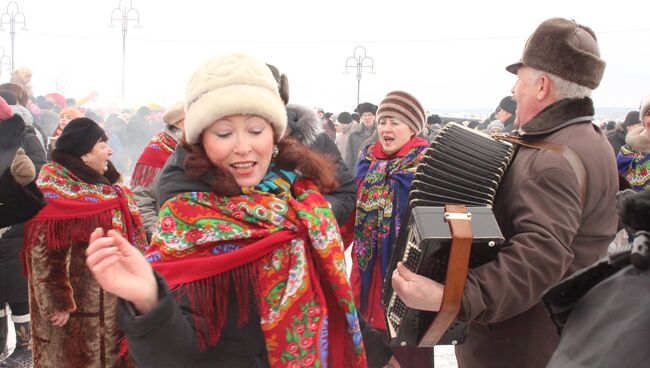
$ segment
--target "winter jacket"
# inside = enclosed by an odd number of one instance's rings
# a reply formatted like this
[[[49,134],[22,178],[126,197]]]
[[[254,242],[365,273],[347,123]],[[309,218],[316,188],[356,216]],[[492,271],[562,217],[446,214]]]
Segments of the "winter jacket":
[[[540,303],[542,292],[568,275],[595,262],[606,250],[616,231],[617,217],[615,206],[615,195],[618,189],[618,181],[614,156],[605,136],[591,121],[594,113],[593,104],[590,98],[560,100],[544,109],[523,127],[523,139],[531,141],[544,141],[565,145],[579,156],[586,170],[587,193],[585,202],[581,204],[579,186],[575,174],[567,160],[558,153],[521,146],[515,158],[500,184],[494,207],[495,216],[506,241],[496,260],[470,270],[465,286],[459,319],[470,322],[466,343],[455,347],[460,367],[544,367],[549,360],[559,341],[556,329]]]
[[[4,228],[27,221],[37,214],[45,204],[43,195],[33,181],[24,187],[17,182],[11,173],[10,168],[7,168],[0,176],[0,229]]]
[[[549,368],[580,368],[584,367],[603,368],[615,367],[620,368],[632,368],[648,366],[650,359],[650,350],[646,347],[650,338],[650,309],[647,305],[650,301],[650,270],[641,270],[629,265],[595,286],[580,299],[574,307],[563,329],[559,345],[547,366]]]
[[[187,295],[181,290],[171,293],[164,280],[157,274],[159,301],[155,308],[145,315],[138,315],[129,303],[120,300],[119,309],[119,324],[128,338],[129,350],[140,368],[154,367],[163,368],[190,367],[194,368],[209,367],[230,367],[235,368],[269,367],[264,337],[260,324],[260,316],[251,291],[248,322],[237,324],[239,310],[233,286],[229,288],[227,316],[217,345],[198,352],[193,318],[189,312],[189,301]],[[185,150],[180,145],[167,162],[159,181],[159,200],[161,204],[177,194],[191,192],[211,191],[210,174],[197,179],[190,178],[185,173],[184,164]],[[391,355],[390,349],[383,344],[381,334],[369,327],[362,325],[362,332],[368,356],[369,366],[384,366]]]
[[[376,130],[376,123],[372,129],[368,129],[361,123],[356,124],[352,122],[353,126],[350,131],[346,151],[346,155],[344,158],[345,163],[352,169],[354,173],[356,163],[357,163],[361,149],[368,143],[368,139],[372,138]]]
[[[618,155],[617,160],[618,169],[621,175],[625,177],[635,191],[639,191],[650,188],[650,133],[645,129],[642,127],[629,131],[626,137],[626,145],[624,145]]]
[[[340,153],[341,157],[346,157],[347,150],[347,146],[350,133],[354,123],[350,123],[348,124],[341,124],[341,132],[337,133],[336,137],[335,142]]]
[[[11,184],[13,182],[9,169],[18,148],[22,147],[35,166],[37,174],[42,165],[46,163],[45,151],[36,134],[33,127],[26,126],[21,116],[16,114],[9,119],[0,123],[0,172],[5,174],[3,181],[3,192],[0,196],[7,197],[7,207],[0,206],[0,217],[15,225],[0,229],[0,305],[9,302],[28,302],[27,282],[23,275],[23,270],[20,256],[23,240],[23,224],[17,220],[32,216],[24,213],[13,212],[8,204],[13,203],[23,210],[29,211],[26,203],[17,203],[18,198],[10,194],[12,192],[4,192],[5,185],[20,191],[20,189]]]
[[[626,128],[618,126],[615,130],[606,133],[608,139],[614,151],[614,154],[617,156],[620,150],[625,144],[626,131],[625,130]]]

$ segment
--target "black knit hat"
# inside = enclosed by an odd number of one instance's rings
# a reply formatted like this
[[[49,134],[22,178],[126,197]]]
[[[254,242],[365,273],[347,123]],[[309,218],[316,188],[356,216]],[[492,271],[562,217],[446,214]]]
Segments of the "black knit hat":
[[[640,123],[640,115],[639,111],[629,111],[626,116],[624,121],[622,125],[626,127]]]
[[[377,110],[378,106],[368,102],[364,102],[364,103],[359,104],[355,110],[360,116],[364,114],[362,113],[368,112],[373,113],[371,114],[376,115]]]
[[[342,112],[338,114],[337,121],[342,124],[350,124],[352,121],[352,116],[347,112]]]
[[[435,114],[433,114],[429,116],[428,115],[426,123],[427,125],[436,124],[442,124],[442,121],[439,115]]]
[[[500,101],[499,106],[502,109],[512,114],[516,114],[515,113],[517,106],[516,102],[514,100],[511,96],[506,96]]]
[[[91,151],[95,145],[101,140],[106,141],[107,137],[103,129],[91,119],[82,117],[71,120],[66,126],[56,141],[55,148],[59,151],[69,154],[76,157],[80,157],[85,154]]]

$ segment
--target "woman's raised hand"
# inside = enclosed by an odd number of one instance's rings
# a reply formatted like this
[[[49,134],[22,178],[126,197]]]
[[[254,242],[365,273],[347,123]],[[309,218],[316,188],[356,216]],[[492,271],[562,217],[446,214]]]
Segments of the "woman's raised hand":
[[[115,230],[109,230],[105,237],[102,228],[98,228],[91,234],[88,248],[86,252],[87,257],[86,263],[97,281],[104,290],[132,303],[139,312],[144,314],[151,310],[158,302],[158,288],[151,265],[145,259],[140,252]]]

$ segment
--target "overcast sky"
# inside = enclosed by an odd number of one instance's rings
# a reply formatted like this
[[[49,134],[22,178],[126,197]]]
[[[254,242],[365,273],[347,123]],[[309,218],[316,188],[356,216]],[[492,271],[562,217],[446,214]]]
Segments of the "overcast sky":
[[[604,79],[592,96],[599,107],[638,107],[639,102],[650,90],[650,1],[494,1],[338,1],[268,1],[204,1],[194,0],[174,1],[132,0],[132,6],[140,12],[140,29],[129,26],[126,42],[126,98],[129,105],[152,101],[166,105],[183,97],[186,82],[195,68],[214,55],[239,51],[275,65],[289,77],[292,103],[323,107],[334,112],[353,109],[356,103],[357,86],[355,68],[344,74],[345,62],[356,46],[363,45],[374,62],[374,75],[365,70],[361,82],[361,100],[377,103],[390,90],[402,89],[412,93],[430,110],[443,113],[445,109],[492,108],[509,92],[516,78],[503,68],[520,58],[526,39],[542,20],[555,16],[571,18],[594,29],[598,36],[601,53],[607,64]],[[122,57],[121,24],[109,29],[111,11],[118,6],[119,0],[18,0],[19,10],[26,16],[27,30],[18,30],[15,37],[15,67],[28,66],[33,70],[34,94],[44,94],[57,91],[76,99],[95,89],[99,94],[98,104],[118,101],[121,89]],[[6,25],[5,32],[0,34],[0,44],[8,55],[12,51]],[[2,81],[8,80],[9,70],[2,69]],[[5,11],[8,1],[2,0],[0,10]]]

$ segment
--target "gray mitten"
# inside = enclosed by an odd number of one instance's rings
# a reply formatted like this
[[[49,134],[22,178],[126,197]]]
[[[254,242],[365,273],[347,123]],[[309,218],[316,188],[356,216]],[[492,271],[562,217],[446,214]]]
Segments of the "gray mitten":
[[[19,148],[13,161],[12,162],[10,171],[14,178],[20,185],[24,186],[28,184],[34,180],[36,175],[36,170],[34,165],[30,158],[26,155],[24,150],[21,148]]]

